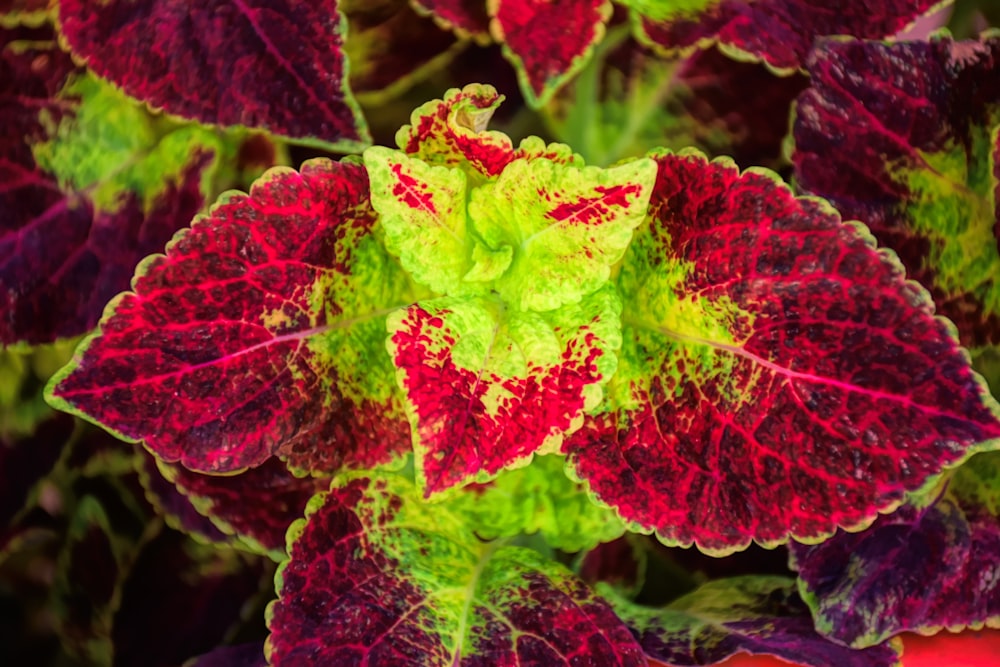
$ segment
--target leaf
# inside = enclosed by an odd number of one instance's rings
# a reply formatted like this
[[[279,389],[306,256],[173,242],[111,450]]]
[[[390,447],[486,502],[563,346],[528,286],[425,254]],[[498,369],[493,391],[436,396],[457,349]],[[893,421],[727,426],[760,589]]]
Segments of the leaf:
[[[644,220],[655,175],[655,163],[646,159],[635,160],[607,170],[591,167],[581,169],[544,159],[526,160],[512,161],[496,180],[470,192],[468,212],[476,231],[490,253],[511,248],[512,261],[498,270],[484,270],[484,275],[494,278],[497,293],[512,307],[520,310],[549,311],[578,301],[608,281],[611,266],[619,261],[632,238],[633,230]]]
[[[344,30],[337,0],[318,0],[244,3],[231,0],[211,0],[194,4],[181,0],[64,0],[59,3],[60,28],[70,47],[95,73],[114,82],[128,94],[172,114],[205,123],[263,129],[307,145],[348,152],[357,151],[370,142],[365,122],[346,82],[346,62],[343,51]],[[207,85],[213,94],[204,94]]]
[[[199,542],[225,544],[231,540],[227,534],[222,532],[212,521],[197,510],[189,499],[170,481],[158,470],[156,457],[148,452],[142,452],[137,470],[146,498],[166,524],[176,531],[187,534]]]
[[[389,316],[390,347],[404,392],[413,433],[419,483],[428,496],[471,481],[486,481],[502,470],[526,464],[532,454],[557,451],[565,435],[579,428],[585,410],[595,407],[601,400],[601,386],[614,373],[619,339],[620,298],[607,286],[580,302],[548,313],[519,312],[507,308],[494,297],[449,297],[423,301]]]
[[[462,517],[464,521],[480,539],[488,540],[540,533],[551,548],[572,552],[593,548],[600,543],[618,538],[624,530],[620,520],[609,510],[596,504],[587,496],[585,487],[569,479],[564,472],[565,456],[535,456],[530,465],[512,470],[504,470],[491,482],[467,487],[449,503],[449,508]]]
[[[815,543],[838,527],[859,528],[900,504],[906,493],[924,489],[975,450],[992,448],[1000,434],[997,407],[956,342],[951,324],[935,317],[927,294],[906,279],[894,257],[879,250],[860,224],[844,224],[821,199],[797,199],[769,172],[753,169],[741,174],[729,160],[709,162],[696,153],[658,154],[659,174],[651,201],[651,224],[637,236],[625,257],[617,285],[624,297],[623,342],[618,371],[605,390],[608,399],[563,446],[578,477],[636,530],[655,533],[666,545],[697,545],[708,554],[726,554],[746,547],[752,540],[769,547],[792,537]]]
[[[204,472],[232,472],[259,465],[276,454],[296,469],[319,472],[387,463],[408,447],[408,436],[394,380],[394,370],[385,349],[384,314],[415,300],[407,278],[371,233],[377,219],[370,206],[363,167],[317,159],[304,164],[300,174],[286,168],[271,169],[247,194],[230,192],[168,245],[166,256],[151,256],[139,266],[131,291],[113,300],[98,332],[84,341],[72,363],[53,378],[47,391],[53,404],[99,424],[128,440],[141,440],[162,459]]]
[[[990,574],[1000,567],[1000,457],[996,452],[976,455],[955,472],[944,492],[931,503],[910,503],[892,514],[879,517],[871,527],[862,533],[841,533],[816,546],[792,545],[793,563],[799,572],[799,588],[814,614],[817,630],[835,641],[858,647],[873,645],[899,633],[909,631],[930,634],[945,628],[951,631],[995,625],[1000,621],[1000,582]]]
[[[833,643],[816,633],[808,610],[796,592],[792,580],[774,576],[747,576],[711,581],[663,608],[640,607],[612,594],[606,584],[597,589],[606,595],[620,618],[627,624],[649,658],[679,667],[717,664],[738,653],[773,656],[796,665],[819,667],[891,667],[900,664],[898,646],[888,644],[859,651]]]
[[[482,0],[414,0],[414,6],[418,12],[430,14],[439,23],[450,28],[462,36],[468,35],[480,41],[485,41],[489,39],[489,16],[486,10],[486,2]]]
[[[340,9],[347,21],[347,38],[343,48],[350,65],[349,77],[350,88],[363,104],[374,104],[395,96],[444,66],[463,50],[467,44],[437,26],[431,19],[418,16],[405,0],[349,0],[340,4]]]
[[[261,465],[234,476],[212,476],[190,471],[176,464],[158,463],[163,476],[175,485],[195,508],[226,534],[234,535],[244,549],[279,561],[285,558],[285,535],[290,524],[302,515],[309,499],[318,492],[329,487],[330,478],[296,477],[277,459],[269,459]]]
[[[201,209],[217,169],[222,144],[210,131],[160,122],[116,91],[73,65],[69,55],[57,49],[54,28],[45,23],[38,27],[0,28],[0,124],[7,128],[0,145],[0,343],[43,343],[84,333],[95,326],[107,301],[128,286],[128,278],[141,257],[158,250]]]
[[[634,641],[609,608],[566,569],[528,549],[480,541],[443,505],[424,505],[412,484],[398,476],[360,476],[336,482],[329,494],[318,495],[307,508],[307,518],[295,523],[289,532],[290,560],[279,569],[277,580],[279,599],[268,608],[268,660],[277,667],[301,664],[386,664],[455,665],[569,664],[645,665]]]
[[[552,3],[545,0],[490,0],[487,6],[492,17],[491,30],[496,40],[502,44],[504,55],[516,68],[524,97],[530,106],[537,108],[545,104],[554,92],[584,65],[594,45],[604,37],[606,25],[612,14],[611,3],[606,0],[574,0],[569,3]]]
[[[939,312],[955,322],[963,345],[975,348],[1000,344],[1000,257],[996,195],[997,132],[1000,125],[1000,36],[991,35],[980,41],[956,41],[940,34],[929,41],[894,44],[824,40],[808,64],[813,84],[800,98],[794,124],[792,158],[801,187],[829,199],[845,217],[865,221],[880,242],[896,251],[910,276],[929,290]]]
[[[667,53],[718,43],[724,50],[762,61],[774,70],[782,72],[801,68],[816,38],[821,36],[846,34],[864,38],[890,37],[941,5],[935,0],[886,0],[875,2],[845,4],[837,0],[700,0],[679,3],[672,0],[623,0],[623,4],[635,8],[637,33],[640,39]]]
[[[400,258],[400,263],[415,280],[438,293],[458,294],[462,292],[461,281],[470,266],[467,249],[469,245],[466,226],[466,179],[462,171],[433,166],[395,151],[381,147],[371,147],[365,153],[365,162],[371,182],[372,206],[380,213],[388,251]]]

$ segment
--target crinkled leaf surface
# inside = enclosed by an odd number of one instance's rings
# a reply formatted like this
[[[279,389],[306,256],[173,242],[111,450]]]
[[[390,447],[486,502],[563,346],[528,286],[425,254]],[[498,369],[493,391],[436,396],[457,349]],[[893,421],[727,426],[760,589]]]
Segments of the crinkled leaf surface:
[[[83,58],[92,70],[121,87],[126,93],[166,112],[205,123],[263,129],[302,142],[351,152],[370,142],[364,121],[346,82],[343,24],[337,0],[270,1],[252,0],[208,0],[196,3],[179,0],[64,0],[58,4],[61,30],[74,53]]]
[[[920,17],[942,4],[939,0],[882,0],[878,2],[845,3],[837,0],[696,0],[681,2],[674,0],[623,0],[623,4],[635,8],[638,35],[649,43],[668,52],[704,46],[715,41],[726,49],[762,60],[776,70],[789,70],[802,67],[815,39],[820,36],[847,34],[865,38],[880,38],[892,36]]]
[[[754,541],[771,546],[791,536],[815,542],[839,526],[858,527],[901,502],[906,492],[919,490],[982,443],[1000,437],[996,406],[958,346],[950,324],[935,317],[927,293],[906,280],[892,255],[875,250],[871,237],[857,224],[844,224],[829,206],[815,199],[796,199],[771,173],[753,169],[742,174],[726,159],[709,163],[696,153],[657,156],[660,172],[651,202],[651,221],[629,248],[617,285],[625,297],[623,342],[618,371],[605,391],[609,401],[563,446],[578,474],[601,500],[615,507],[636,530],[653,531],[668,545],[697,545],[709,553],[729,553]]]
[[[494,280],[495,290],[506,303],[518,310],[548,311],[578,301],[608,280],[611,265],[619,261],[632,238],[633,231],[645,218],[649,197],[656,173],[655,163],[646,159],[634,160],[610,169],[591,167],[580,168],[545,159],[519,159],[510,163],[496,180],[472,190],[467,211],[482,244],[475,246],[483,259],[472,268],[470,280]],[[489,263],[497,253],[511,258],[509,262]]]
[[[817,630],[837,641],[854,646],[869,646],[906,630],[930,634],[944,628],[952,630],[1000,625],[1000,583],[994,574],[1000,567],[1000,456],[994,452],[976,455],[956,471],[940,498],[921,507],[910,503],[891,515],[879,517],[872,527],[861,533],[840,533],[817,546],[792,545],[793,561],[799,572],[799,589],[815,614]]]
[[[865,221],[881,243],[897,251],[911,278],[918,280],[931,292],[939,311],[956,323],[962,343],[972,348],[1000,343],[1000,227],[998,223],[996,194],[1000,181],[997,164],[997,133],[1000,126],[1000,36],[992,34],[980,42],[957,42],[946,36],[892,45],[872,42],[825,40],[809,62],[812,85],[799,99],[795,122],[793,160],[800,186],[830,200],[845,217]]]
[[[99,331],[82,345],[73,363],[54,378],[48,389],[57,404],[128,439],[141,440],[161,458],[201,471],[225,472],[258,465],[274,454],[303,470],[332,471],[342,466],[366,466],[388,462],[407,447],[409,435],[397,395],[392,363],[385,351],[384,314],[413,300],[409,281],[371,233],[377,219],[370,206],[364,169],[358,165],[320,160],[305,163],[300,174],[285,168],[271,170],[246,194],[233,192],[223,196],[213,209],[172,241],[165,254],[149,258],[138,268],[132,290],[112,301]]]
[[[899,664],[899,650],[888,644],[859,651],[832,642],[815,632],[808,609],[799,597],[792,579],[769,576],[747,576],[713,581],[661,608],[641,607],[619,598],[605,585],[598,588],[609,600],[620,618],[627,624],[648,657],[678,667],[716,664],[735,654],[770,655],[793,664],[817,667],[891,667]]]
[[[566,569],[529,549],[479,541],[445,505],[423,503],[416,488],[400,476],[347,478],[310,502],[306,520],[295,523],[289,533],[290,557],[276,577],[280,597],[269,609],[269,661],[276,667],[312,664],[339,665],[357,664],[484,665],[641,665],[646,663],[632,637],[607,605]]]
[[[606,24],[613,12],[609,0],[571,0],[567,2],[553,3],[546,0],[489,0],[488,7],[492,17],[491,30],[496,40],[502,43],[505,56],[516,66],[523,94],[530,105],[537,107],[543,105],[558,88],[584,65],[594,45],[604,37]]]
[[[533,453],[557,451],[565,435],[579,428],[585,410],[595,407],[601,400],[601,385],[613,375],[616,364],[615,350],[620,346],[620,297],[607,285],[577,304],[546,313],[520,312],[505,307],[498,299],[485,297],[446,297],[424,301],[389,316],[390,346],[399,373],[414,434],[418,478],[428,496],[470,481],[486,481],[503,469],[523,464]]]
[[[174,484],[197,509],[225,533],[235,535],[244,547],[277,560],[284,558],[285,537],[289,524],[303,515],[307,502],[316,493],[329,487],[329,478],[294,477],[280,460],[272,458],[257,467],[232,476],[208,475],[188,470],[180,465],[160,463],[162,474]]]
[[[209,131],[154,121],[148,112],[73,64],[69,55],[58,48],[54,29],[45,23],[38,27],[0,28],[0,125],[5,126],[0,152],[0,343],[25,342],[35,344],[80,334],[94,328],[107,301],[128,286],[128,279],[141,257],[157,251],[202,208],[217,166],[220,141]]]
[[[479,538],[487,540],[540,533],[550,547],[570,552],[593,548],[599,543],[615,539],[623,533],[624,526],[614,513],[592,501],[588,496],[584,486],[569,479],[564,471],[565,456],[535,456],[530,465],[501,472],[496,479],[484,484],[468,486],[449,503],[449,508],[460,516]]]

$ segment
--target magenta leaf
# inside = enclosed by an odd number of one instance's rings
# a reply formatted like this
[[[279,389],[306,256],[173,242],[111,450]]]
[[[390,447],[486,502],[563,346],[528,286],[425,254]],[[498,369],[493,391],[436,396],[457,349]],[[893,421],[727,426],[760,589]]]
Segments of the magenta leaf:
[[[0,124],[7,128],[0,142],[0,343],[24,342],[35,344],[78,335],[94,328],[107,301],[128,286],[128,279],[141,257],[158,250],[201,209],[217,167],[218,140],[207,131],[157,123],[142,109],[73,64],[68,53],[60,51],[53,27],[44,23],[38,27],[0,28]]]
[[[137,466],[140,481],[144,489],[146,498],[166,524],[175,530],[189,535],[202,542],[224,544],[229,541],[229,536],[221,531],[212,521],[197,510],[187,496],[181,493],[174,484],[165,478],[158,468],[156,456],[144,451]]]
[[[653,531],[666,545],[697,545],[708,553],[729,553],[753,542],[776,545],[790,536],[816,542],[840,527],[857,528],[900,504],[905,494],[929,487],[941,472],[1000,436],[996,404],[971,370],[948,322],[934,317],[929,297],[916,284],[906,282],[900,265],[857,224],[846,224],[820,199],[797,199],[769,172],[754,169],[740,174],[730,160],[708,162],[697,153],[658,155],[659,172],[650,207],[650,226],[637,236],[625,257],[618,285],[625,298],[623,342],[617,373],[606,388],[607,401],[564,446],[579,477],[636,530]]]
[[[310,502],[306,517],[289,530],[290,560],[281,566],[276,580],[280,598],[268,608],[268,660],[275,667],[294,665],[417,664],[427,666],[560,665],[645,665],[645,661],[632,637],[607,605],[564,567],[526,548],[479,540],[445,504],[424,504],[416,487],[401,476],[359,477],[344,479]]]
[[[100,1],[96,0],[63,0],[58,4],[61,31],[74,53],[82,58],[93,71],[120,86],[127,94],[181,117],[224,126],[243,126],[267,130],[302,143],[348,151],[358,150],[370,141],[365,123],[347,85],[342,18],[337,0],[270,1],[250,0],[208,0],[194,4],[183,0]]]
[[[413,0],[414,7],[419,11],[428,13],[440,23],[450,28],[463,36],[467,35],[475,38],[479,41],[489,40],[489,17],[485,0]]]
[[[935,0],[884,0],[880,2],[844,3],[839,0],[701,0],[695,2],[676,3],[669,0],[623,0],[623,4],[635,7],[639,38],[668,53],[705,46],[715,41],[725,49],[760,59],[773,69],[786,71],[802,67],[815,39],[822,36],[847,34],[865,38],[882,38],[892,36],[941,4]]]
[[[204,475],[175,464],[160,463],[160,470],[201,514],[209,518],[224,533],[234,535],[240,545],[254,553],[266,555],[277,561],[285,557],[285,535],[290,524],[303,515],[307,503],[316,493],[329,487],[330,478],[294,477],[280,460],[272,458],[257,467],[233,476]]]
[[[899,650],[894,646],[887,644],[862,650],[854,650],[832,642],[818,634],[814,628],[808,609],[799,597],[792,580],[773,576],[747,576],[735,578],[715,580],[661,608],[640,607],[613,595],[605,584],[597,589],[607,595],[619,617],[627,624],[649,658],[677,667],[717,664],[738,653],[774,656],[791,664],[815,667],[894,667],[899,664]]]
[[[605,27],[611,16],[612,9],[609,0],[573,0],[569,2],[553,3],[546,0],[496,0],[489,4],[493,18],[492,29],[496,38],[503,46],[504,54],[516,67],[524,96],[529,105],[539,107],[546,103],[558,87],[562,85],[584,65],[594,45],[604,37]]]
[[[909,274],[930,291],[939,312],[955,322],[962,343],[971,348],[1000,344],[1000,228],[995,200],[1000,177],[997,173],[997,129],[1000,125],[1000,37],[992,35],[981,41],[956,42],[944,35],[928,41],[893,44],[836,40],[823,41],[810,61],[811,87],[800,96],[794,127],[795,146],[792,156],[800,186],[833,202],[844,217],[865,221],[880,242],[896,251]]]
[[[230,192],[168,245],[167,254],[150,257],[137,269],[133,290],[113,300],[98,332],[82,344],[73,363],[54,377],[47,390],[53,403],[99,424],[123,438],[143,442],[162,459],[204,472],[229,472],[259,465],[274,454],[301,470],[334,471],[343,466],[368,466],[387,462],[409,447],[409,436],[385,343],[384,314],[414,301],[407,278],[371,233],[377,219],[369,204],[367,180],[363,167],[321,159],[304,164],[300,174],[286,168],[270,170],[247,194]]]
[[[793,562],[799,572],[799,587],[814,613],[818,630],[836,641],[859,647],[870,646],[901,632],[913,630],[927,635],[945,628],[954,631],[969,627],[995,626],[1000,620],[1000,582],[987,574],[1000,568],[1000,518],[996,512],[1000,498],[1000,458],[995,452],[976,455],[957,470],[940,497],[923,505],[909,504],[890,515],[878,517],[873,526],[860,533],[841,533],[816,546],[792,544]]]

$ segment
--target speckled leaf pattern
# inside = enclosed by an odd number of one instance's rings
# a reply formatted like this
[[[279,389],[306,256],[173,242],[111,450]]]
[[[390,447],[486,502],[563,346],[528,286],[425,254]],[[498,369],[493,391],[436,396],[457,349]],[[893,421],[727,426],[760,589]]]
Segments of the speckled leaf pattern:
[[[517,69],[522,91],[528,103],[536,108],[544,105],[555,91],[584,65],[595,44],[604,38],[606,24],[613,12],[609,0],[573,0],[553,3],[546,0],[489,0],[488,7],[492,18],[491,31],[495,39],[502,44],[504,53]]]
[[[793,561],[799,572],[799,588],[814,613],[817,629],[834,640],[854,646],[870,646],[903,631],[935,632],[943,628],[955,631],[966,627],[1000,626],[1000,580],[995,576],[1000,567],[1000,454],[984,453],[974,457],[957,470],[942,495],[931,503],[906,505],[891,515],[879,517],[872,527],[861,533],[840,533],[818,546],[792,545]]]
[[[285,535],[291,523],[302,516],[309,499],[318,492],[329,487],[329,478],[294,477],[280,460],[272,458],[257,467],[233,476],[213,476],[188,470],[176,464],[159,463],[159,470],[192,504],[218,528],[228,535],[234,535],[243,548],[279,561],[285,557]]]
[[[269,609],[268,619],[271,635],[267,644],[269,662],[277,667],[306,665],[417,664],[426,666],[563,665],[591,664],[611,667],[646,664],[636,643],[608,606],[565,568],[529,549],[479,541],[445,505],[423,503],[416,488],[399,476],[349,478],[310,502],[306,520],[295,523],[289,533],[290,560],[281,566],[277,579],[279,598]]]
[[[894,667],[900,664],[898,648],[889,644],[858,651],[832,642],[815,632],[809,611],[796,592],[793,579],[773,576],[746,576],[712,581],[662,608],[641,607],[626,601],[611,593],[607,586],[599,586],[598,590],[606,595],[620,618],[627,624],[649,658],[677,667],[717,664],[738,653],[774,656],[791,664],[816,667]]]
[[[839,527],[860,527],[932,482],[940,472],[1000,435],[996,404],[972,372],[948,322],[935,318],[928,295],[905,278],[893,256],[878,250],[862,226],[842,223],[831,207],[816,199],[797,199],[769,172],[754,169],[741,174],[727,159],[709,163],[697,153],[658,155],[660,170],[651,203],[651,225],[636,237],[627,254],[617,283],[625,298],[619,371],[605,390],[609,400],[564,446],[579,477],[637,530],[654,531],[666,545],[697,545],[708,553],[730,553],[755,541],[769,546],[793,537],[815,542]]]
[[[503,469],[523,464],[533,453],[557,451],[565,436],[581,426],[584,411],[596,406],[602,398],[601,386],[615,372],[615,350],[620,346],[620,297],[607,285],[578,304],[547,313],[519,312],[505,307],[501,300],[485,297],[447,297],[424,301],[389,316],[390,345],[404,391],[414,436],[418,477],[427,496],[472,481],[486,481]]]
[[[637,31],[641,39],[669,53],[718,43],[725,49],[762,60],[774,69],[787,71],[802,67],[815,39],[822,36],[848,34],[864,38],[882,38],[892,36],[941,4],[940,0],[883,0],[879,2],[844,3],[840,0],[695,0],[689,2],[676,2],[672,0],[624,0],[623,4],[635,7]]]
[[[284,167],[268,171],[247,194],[231,192],[169,244],[166,254],[145,259],[133,281],[133,290],[113,300],[98,332],[82,344],[72,364],[55,376],[48,389],[55,403],[128,439],[141,440],[162,459],[205,472],[228,472],[258,465],[277,454],[295,469],[332,472],[343,466],[369,466],[389,461],[408,446],[409,435],[394,381],[394,369],[385,348],[384,315],[413,301],[409,280],[371,233],[377,219],[370,206],[363,167],[321,159],[304,163],[300,174]]]
[[[372,204],[380,215],[388,250],[400,258],[400,263],[415,280],[438,293],[458,294],[463,291],[462,278],[471,267],[466,211],[467,187],[465,174],[460,170],[433,166],[400,152],[381,147],[372,147],[365,152],[365,163],[371,182]]]
[[[1000,241],[997,210],[997,132],[1000,127],[1000,36],[993,34],[981,42],[957,42],[943,35],[926,42],[891,44],[835,40],[824,41],[808,64],[813,84],[799,99],[793,134],[795,143],[792,157],[800,187],[829,199],[845,217],[865,221],[880,242],[896,251],[911,277],[929,289],[940,313],[956,323],[962,343],[972,348],[1000,343]]]
[[[59,50],[53,27],[45,23],[37,27],[0,28],[0,124],[6,128],[0,143],[0,343],[43,343],[84,333],[95,326],[107,301],[124,289],[139,259],[161,249],[174,233],[187,224],[203,205],[216,167],[220,144],[209,130],[158,123],[138,105],[73,64],[68,53]]]
[[[489,483],[469,485],[449,503],[449,508],[460,516],[479,538],[488,540],[539,533],[552,548],[573,552],[594,548],[598,543],[613,540],[624,532],[624,526],[612,511],[593,502],[588,496],[584,486],[569,479],[565,473],[565,457],[553,455],[535,456],[530,465],[502,472]]]
[[[73,51],[99,75],[112,81],[128,94],[175,115],[205,123],[263,129],[300,142],[344,150],[357,150],[369,141],[366,126],[346,82],[346,62],[343,51],[343,21],[336,0],[271,1],[253,0],[208,0],[194,4],[183,0],[64,0],[59,3],[60,28]]]
[[[496,180],[474,190],[469,197],[468,213],[481,242],[476,248],[481,259],[471,269],[469,278],[476,280],[493,280],[494,289],[507,304],[518,310],[547,311],[575,303],[608,281],[611,266],[619,261],[632,238],[633,231],[645,218],[652,186],[656,176],[656,165],[649,159],[638,159],[607,170],[595,167],[579,168],[544,159],[519,159],[509,164]],[[495,256],[505,257],[507,261],[495,262]]]

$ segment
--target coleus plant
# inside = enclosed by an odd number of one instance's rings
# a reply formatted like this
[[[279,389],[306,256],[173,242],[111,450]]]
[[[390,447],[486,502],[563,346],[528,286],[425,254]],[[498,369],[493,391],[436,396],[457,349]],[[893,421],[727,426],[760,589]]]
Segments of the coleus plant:
[[[898,632],[996,625],[999,594],[969,563],[995,558],[998,408],[962,345],[981,363],[995,355],[997,267],[995,67],[1000,37],[957,42],[945,35],[901,44],[821,36],[883,38],[897,32],[934,3],[888,2],[838,14],[798,2],[580,3],[568,10],[536,2],[346,4],[323,0],[289,4],[101,2],[3,4],[3,118],[16,131],[4,141],[0,281],[7,304],[0,332],[15,383],[1,406],[18,428],[2,428],[7,525],[0,556],[56,551],[51,599],[65,651],[88,664],[219,664],[717,664],[736,652],[764,653],[810,665],[893,665],[899,661]],[[364,117],[422,77],[435,76],[470,41],[499,42],[529,107],[541,107],[558,143],[488,129],[504,98],[491,84],[470,84],[417,107],[389,146],[372,146]],[[647,533],[667,548],[692,546],[713,557],[788,543],[798,577],[750,574],[681,583],[668,599],[654,599],[641,575],[663,565]],[[778,160],[779,118],[798,94],[788,153],[797,195],[776,173],[691,149],[665,150],[687,138],[746,163]],[[191,623],[170,647],[144,629],[186,602],[219,610],[213,623]],[[279,562],[264,631],[245,628],[233,600],[264,617],[257,583],[272,561]],[[768,66],[737,65],[719,52],[703,51],[676,65],[662,58],[713,42]],[[41,405],[38,388],[48,378],[47,402],[145,448],[118,443]],[[304,148],[358,153],[261,170]],[[774,92],[771,102],[752,109],[732,89],[753,80]],[[63,340],[89,331],[66,366],[53,374],[40,359],[66,356]],[[147,581],[158,569],[171,569],[183,586]],[[141,611],[144,600],[166,596],[170,604]],[[594,118],[578,112],[585,102],[604,105]],[[201,94],[202,80],[219,81],[218,95]]]

